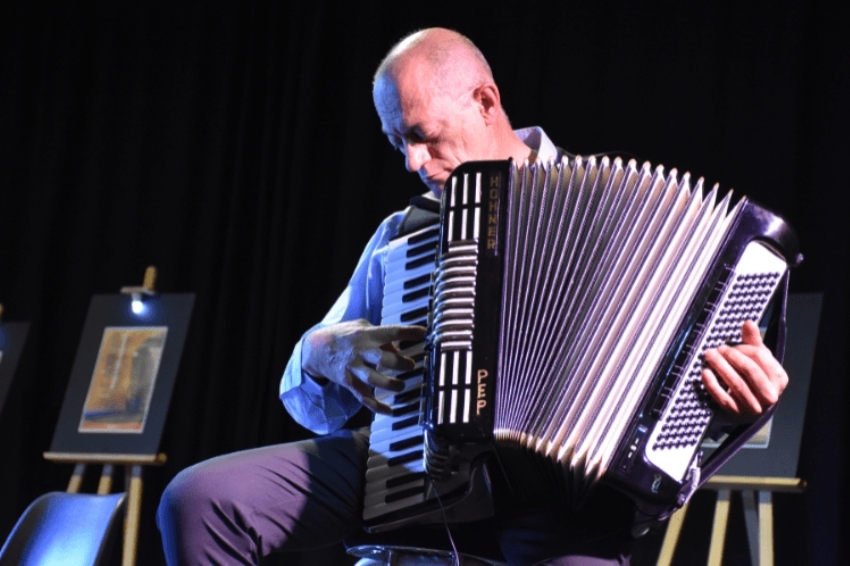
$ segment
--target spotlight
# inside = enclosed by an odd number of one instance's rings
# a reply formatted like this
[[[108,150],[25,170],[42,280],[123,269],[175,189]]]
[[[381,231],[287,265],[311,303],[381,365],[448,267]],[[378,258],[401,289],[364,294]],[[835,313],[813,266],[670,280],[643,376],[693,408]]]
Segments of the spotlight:
[[[146,310],[146,305],[143,303],[145,298],[155,295],[154,287],[156,278],[156,268],[150,265],[145,272],[143,283],[142,287],[125,287],[121,288],[121,293],[128,294],[131,296],[131,309],[134,314],[139,315],[143,314]]]
[[[132,293],[131,308],[132,312],[137,315],[143,313],[145,309],[140,293]]]

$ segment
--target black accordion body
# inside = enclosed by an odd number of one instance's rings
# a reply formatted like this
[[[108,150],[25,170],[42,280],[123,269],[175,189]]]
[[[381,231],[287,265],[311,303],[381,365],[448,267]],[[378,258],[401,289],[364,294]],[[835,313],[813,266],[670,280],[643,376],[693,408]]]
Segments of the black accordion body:
[[[643,516],[662,517],[681,505],[699,482],[703,467],[700,445],[716,412],[701,383],[702,352],[721,344],[739,342],[742,322],[760,319],[782,343],[788,268],[799,262],[796,237],[783,220],[749,201],[703,190],[702,179],[691,186],[689,176],[615,160],[578,158],[553,165],[517,167],[510,162],[475,162],[459,166],[445,186],[439,224],[414,231],[390,243],[382,323],[428,324],[426,344],[411,346],[407,353],[417,359],[417,369],[400,377],[408,384],[402,394],[381,393],[393,407],[393,416],[375,418],[372,429],[363,518],[368,530],[379,531],[410,524],[475,520],[493,513],[487,467],[498,466],[513,486],[546,484],[568,504],[579,505],[600,481],[626,493]]]

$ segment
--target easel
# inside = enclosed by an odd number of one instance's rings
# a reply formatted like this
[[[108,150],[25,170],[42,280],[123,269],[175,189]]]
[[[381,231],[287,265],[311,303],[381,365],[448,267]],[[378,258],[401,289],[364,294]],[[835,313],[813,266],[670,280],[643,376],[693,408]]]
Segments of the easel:
[[[66,490],[69,493],[79,493],[81,488],[87,465],[104,465],[102,470],[96,494],[103,495],[111,493],[115,466],[125,466],[125,487],[128,497],[125,515],[122,554],[122,566],[135,566],[141,512],[142,492],[142,465],[163,465],[166,461],[166,455],[162,453],[150,455],[114,454],[84,454],[45,452],[43,457],[50,461],[62,463],[74,463],[75,467]]]
[[[773,507],[772,494],[776,492],[800,492],[805,489],[805,481],[798,478],[731,476],[722,476],[718,475],[709,479],[702,489],[717,491],[717,496],[707,565],[712,566],[721,566],[728,522],[731,493],[740,490],[744,508],[745,520],[752,564],[763,566],[772,566],[774,562],[773,515]],[[670,517],[657,564],[657,566],[667,566],[671,564],[688,508],[690,502]]]
[[[142,470],[144,465],[163,465],[166,461],[166,455],[157,451],[181,349],[184,341],[193,299],[193,295],[158,295],[154,289],[156,269],[151,266],[146,269],[142,286],[121,287],[121,296],[107,295],[95,296],[92,301],[71,378],[50,451],[44,453],[45,460],[75,464],[66,492],[80,493],[87,465],[103,466],[96,494],[105,495],[111,492],[116,465],[125,467],[124,489],[126,493],[122,553],[122,566],[134,566],[136,561],[142,502]],[[104,432],[98,428],[82,430],[98,423],[86,416],[86,399],[97,383],[106,390],[118,389],[117,400],[128,407],[129,389],[133,379],[138,379],[136,403],[144,403],[143,417],[130,412],[132,429],[119,428]],[[101,358],[107,332],[125,336],[117,351],[108,353],[125,364],[113,362],[113,369],[106,373],[106,356]],[[132,332],[141,332],[144,339],[131,348],[126,337]],[[122,366],[126,380],[132,381],[122,392],[116,385]],[[166,332],[170,338],[168,349],[163,346]],[[124,408],[110,409],[119,413]],[[135,367],[138,358],[141,369]],[[153,340],[154,345],[143,348]],[[155,363],[148,361],[155,356]],[[132,362],[123,361],[132,357]]]

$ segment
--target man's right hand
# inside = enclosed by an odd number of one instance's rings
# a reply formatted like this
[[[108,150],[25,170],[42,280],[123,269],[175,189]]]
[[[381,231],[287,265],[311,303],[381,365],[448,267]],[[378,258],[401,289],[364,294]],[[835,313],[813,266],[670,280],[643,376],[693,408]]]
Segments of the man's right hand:
[[[373,388],[401,391],[405,382],[381,373],[382,369],[405,371],[414,368],[414,361],[402,355],[393,343],[400,341],[419,341],[424,339],[426,328],[419,326],[406,326],[400,325],[374,326],[364,319],[335,324],[312,331],[304,339],[302,345],[302,370],[321,383],[324,378],[348,388],[361,403],[374,412],[388,414],[391,408],[375,399]]]

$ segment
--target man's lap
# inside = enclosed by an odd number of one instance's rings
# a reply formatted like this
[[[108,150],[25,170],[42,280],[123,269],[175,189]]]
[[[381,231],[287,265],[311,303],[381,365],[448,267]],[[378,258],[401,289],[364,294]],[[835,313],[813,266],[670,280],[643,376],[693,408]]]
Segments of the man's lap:
[[[350,536],[363,540],[360,516],[368,441],[364,431],[341,430],[335,434],[314,439],[253,449],[217,457],[186,469],[171,481],[163,497],[157,517],[169,563],[190,564],[194,562],[253,563],[261,556],[274,552],[295,552],[335,544]],[[474,554],[498,557],[501,549],[512,563],[530,564],[550,556],[573,555],[573,561],[554,561],[550,564],[621,564],[628,551],[628,535],[617,532],[592,540],[565,542],[572,538],[570,525],[561,520],[565,515],[557,511],[532,512],[522,514],[504,513],[498,518],[471,525],[456,525],[451,528],[464,547],[469,540]],[[415,528],[387,534],[379,538],[401,544],[419,544]],[[437,538],[448,542],[444,528],[430,529]]]

